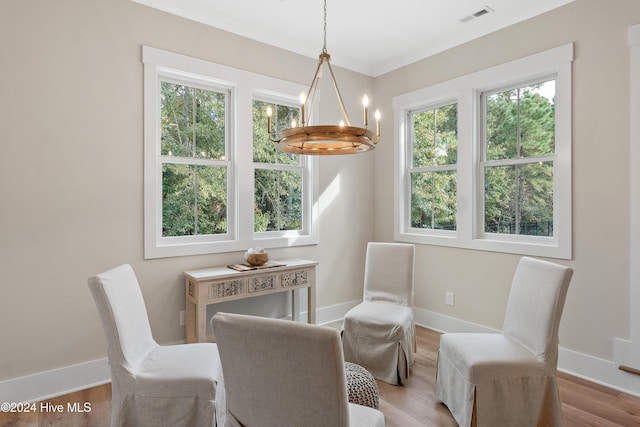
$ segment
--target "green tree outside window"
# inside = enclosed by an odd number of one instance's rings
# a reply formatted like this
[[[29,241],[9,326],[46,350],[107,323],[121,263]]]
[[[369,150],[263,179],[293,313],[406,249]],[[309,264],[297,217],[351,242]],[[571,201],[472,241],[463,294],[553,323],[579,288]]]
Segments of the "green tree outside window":
[[[486,129],[484,173],[484,230],[488,233],[543,236],[553,236],[553,178],[555,147],[555,80],[549,81],[508,90],[486,96],[484,104],[486,123]]]
[[[290,127],[291,120],[297,120],[299,112],[298,108],[254,99],[253,106],[253,151],[254,173],[254,232],[263,232],[297,230],[303,229],[303,175],[304,169],[301,164],[299,155],[282,152],[276,149],[276,144],[269,137],[275,139],[278,131]],[[267,131],[267,105],[273,109],[273,132],[270,136]]]
[[[412,135],[413,146],[412,157],[412,166],[409,171],[411,184],[411,228],[456,230],[456,219],[457,175],[456,171],[458,142],[457,135],[457,104],[451,104],[440,107],[411,113]]]
[[[222,234],[227,233],[227,188],[226,141],[226,107],[228,94],[226,92],[197,88],[171,82],[161,81],[161,114],[160,118],[161,134],[162,188],[162,235],[165,237]]]

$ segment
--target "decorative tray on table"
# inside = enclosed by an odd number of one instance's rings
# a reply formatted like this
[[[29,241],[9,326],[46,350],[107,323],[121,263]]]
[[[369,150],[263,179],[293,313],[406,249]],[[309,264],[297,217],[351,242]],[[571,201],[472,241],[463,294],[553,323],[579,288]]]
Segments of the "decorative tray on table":
[[[267,261],[266,263],[260,266],[251,265],[247,263],[229,265],[226,267],[239,271],[245,271],[263,269],[277,267],[285,266],[286,264],[280,262],[274,261]]]

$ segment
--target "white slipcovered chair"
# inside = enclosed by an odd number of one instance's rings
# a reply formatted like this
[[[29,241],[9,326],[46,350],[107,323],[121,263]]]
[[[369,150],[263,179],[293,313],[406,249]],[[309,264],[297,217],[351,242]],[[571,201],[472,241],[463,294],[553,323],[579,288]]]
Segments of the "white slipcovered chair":
[[[414,274],[414,244],[369,242],[366,253],[363,302],[347,312],[343,322],[343,343],[346,361],[355,363],[364,367],[377,379],[395,385],[404,383],[409,376],[415,349],[415,328],[413,314]]]
[[[224,426],[225,418],[224,383],[217,345],[212,343],[202,343],[161,346],[153,339],[142,294],[135,274],[131,266],[124,264],[88,279],[88,284],[97,306],[107,340],[112,382],[112,426]]]
[[[571,268],[540,260],[523,257],[518,264],[512,283],[502,333],[448,333],[441,336],[437,370],[436,396],[446,405],[460,426],[521,427],[550,427],[563,425],[561,405],[557,383],[558,329],[569,284],[573,272]]]
[[[274,427],[293,426],[316,427],[384,427],[384,416],[379,410],[350,403],[348,399],[344,361],[339,331],[333,328],[284,320],[218,312],[211,320],[218,344],[226,381],[227,401],[227,427]]]

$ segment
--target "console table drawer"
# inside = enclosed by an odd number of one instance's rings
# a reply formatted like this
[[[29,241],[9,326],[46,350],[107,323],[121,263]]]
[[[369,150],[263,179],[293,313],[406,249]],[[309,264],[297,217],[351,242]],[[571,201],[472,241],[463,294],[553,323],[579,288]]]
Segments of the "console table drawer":
[[[304,285],[308,283],[308,270],[298,270],[300,271],[295,271],[283,273],[280,276],[280,285],[282,288],[286,288],[294,286],[299,286]]]
[[[211,301],[222,298],[240,295],[246,293],[244,280],[229,280],[231,281],[216,282],[208,284],[207,301]]]
[[[261,276],[248,278],[248,292],[251,293],[268,291],[278,289],[278,281],[276,275],[270,275],[268,276]]]

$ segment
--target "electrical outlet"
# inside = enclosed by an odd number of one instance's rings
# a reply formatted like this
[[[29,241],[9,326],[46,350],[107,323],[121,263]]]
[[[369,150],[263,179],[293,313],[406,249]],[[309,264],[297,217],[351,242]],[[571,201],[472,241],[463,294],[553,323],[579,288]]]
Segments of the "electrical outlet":
[[[455,304],[455,294],[452,292],[446,292],[445,301],[446,304],[452,306],[456,305]]]
[[[180,321],[180,326],[185,326],[186,324],[186,314],[184,310],[180,311],[180,316],[179,323]]]

